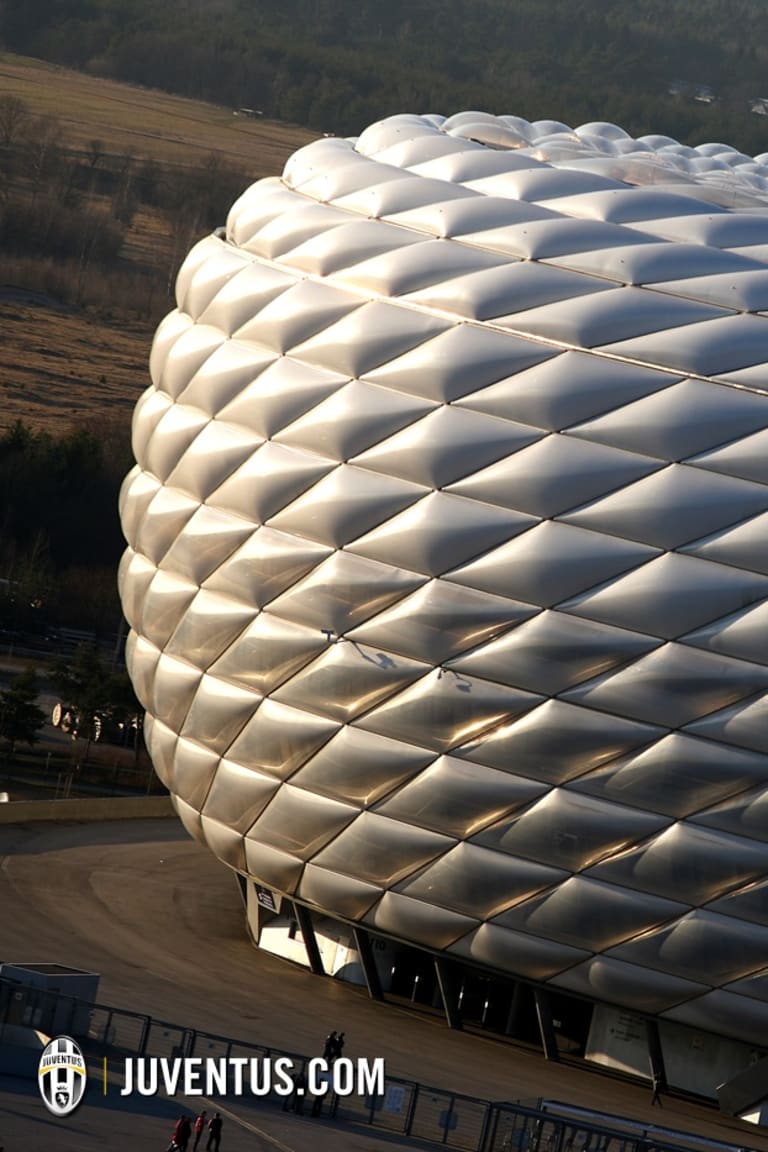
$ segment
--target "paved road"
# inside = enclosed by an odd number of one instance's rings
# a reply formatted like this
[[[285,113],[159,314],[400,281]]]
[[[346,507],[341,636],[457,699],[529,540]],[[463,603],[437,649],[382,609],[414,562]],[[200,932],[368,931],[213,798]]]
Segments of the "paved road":
[[[689,1101],[666,1099],[663,1115],[650,1108],[650,1090],[583,1070],[549,1064],[540,1057],[488,1038],[453,1032],[437,1021],[394,1007],[371,1003],[361,991],[333,980],[313,978],[304,969],[255,950],[245,937],[243,913],[235,879],[208,851],[189,839],[175,819],[92,824],[8,826],[0,828],[0,959],[18,962],[53,961],[102,973],[99,1001],[200,1029],[307,1054],[317,1054],[323,1038],[333,1028],[347,1031],[346,1056],[384,1056],[388,1073],[499,1101],[544,1097],[687,1130],[768,1152],[768,1135]],[[101,1123],[96,1123],[92,1143],[66,1144],[60,1120],[52,1127],[37,1097],[15,1095],[8,1081],[0,1082],[0,1146],[6,1140],[6,1151],[87,1152],[100,1147]],[[248,1133],[245,1146],[255,1152],[284,1145],[288,1150],[323,1149],[318,1123],[265,1109],[263,1114],[246,1113],[262,1134]],[[119,1114],[122,1134],[105,1144],[111,1149],[162,1148],[168,1122],[150,1111]],[[411,1148],[411,1144],[321,1126],[335,1150]],[[10,1143],[6,1112],[12,1109],[14,1130],[45,1121],[50,1138]],[[247,1135],[231,1119],[222,1152],[238,1152]],[[79,1122],[88,1115],[83,1107],[70,1120]]]

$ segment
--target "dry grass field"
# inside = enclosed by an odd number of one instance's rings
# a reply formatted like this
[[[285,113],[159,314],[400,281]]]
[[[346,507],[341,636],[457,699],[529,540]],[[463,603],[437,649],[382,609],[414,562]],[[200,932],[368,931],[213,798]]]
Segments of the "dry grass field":
[[[20,418],[32,426],[54,432],[63,430],[73,421],[88,421],[96,429],[100,414],[127,418],[138,396],[148,383],[147,363],[154,324],[123,316],[108,283],[104,284],[104,307],[84,309],[59,304],[46,290],[43,271],[6,262],[0,273],[0,429],[8,427]],[[37,61],[0,54],[0,95],[20,96],[34,115],[56,116],[61,124],[63,146],[73,151],[86,151],[92,139],[101,140],[106,157],[130,155],[137,161],[147,158],[179,166],[200,164],[212,152],[253,179],[280,173],[288,155],[317,135],[297,126],[233,115],[233,110],[80,74]],[[172,249],[167,222],[158,214],[142,209],[137,212],[122,251],[128,263],[142,264],[151,249],[170,263]],[[169,311],[173,301],[154,300],[155,310]]]

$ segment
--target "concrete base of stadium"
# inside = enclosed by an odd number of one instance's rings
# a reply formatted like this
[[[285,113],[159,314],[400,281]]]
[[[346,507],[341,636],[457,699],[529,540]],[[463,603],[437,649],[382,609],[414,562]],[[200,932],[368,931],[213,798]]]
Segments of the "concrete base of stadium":
[[[101,973],[100,1001],[189,1027],[309,1055],[320,1055],[327,1032],[345,1030],[348,1056],[384,1057],[389,1074],[488,1099],[533,1101],[544,1097],[651,1125],[661,1120],[670,1129],[695,1132],[709,1139],[768,1152],[768,1134],[683,1094],[664,1095],[662,1108],[652,1107],[649,1087],[612,1073],[599,1075],[568,1061],[547,1061],[538,1047],[503,1044],[488,1031],[450,1030],[428,1004],[379,1004],[358,987],[331,979],[317,979],[307,969],[254,949],[243,930],[243,909],[230,873],[188,836],[176,819],[4,825],[0,830],[0,903],[3,913],[0,947],[5,958],[49,958],[67,966]],[[92,1131],[82,1110],[54,1126],[32,1084],[29,1094],[0,1095],[0,1145],[86,1152],[107,1146],[119,1149],[167,1145],[172,1105],[158,1112],[160,1101],[108,1115],[101,1106]],[[264,1148],[324,1148],[307,1130],[314,1121],[284,1113],[244,1118],[268,1135]],[[335,1149],[391,1149],[418,1146],[382,1135],[335,1131],[326,1125]],[[236,1136],[234,1119],[226,1128],[225,1152],[259,1148],[256,1134]],[[109,1123],[116,1129],[114,1139],[103,1139]],[[17,1135],[11,1144],[8,1124]]]

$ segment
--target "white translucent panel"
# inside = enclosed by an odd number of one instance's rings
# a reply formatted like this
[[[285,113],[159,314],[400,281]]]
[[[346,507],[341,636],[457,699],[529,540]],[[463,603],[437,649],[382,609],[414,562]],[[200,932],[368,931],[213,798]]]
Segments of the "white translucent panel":
[[[465,145],[449,155],[427,161],[413,168],[419,174],[456,183],[468,183],[490,176],[508,172],[541,167],[541,163],[528,154],[493,151],[489,152],[479,147]],[[538,215],[525,218],[538,218],[539,212],[544,213],[537,205],[530,205],[531,208]],[[489,194],[483,198],[492,202],[495,198]],[[477,205],[478,198],[465,203]],[[500,224],[505,223],[507,217],[502,217]],[[516,201],[510,202],[516,207]]]
[[[746,748],[768,753],[768,702],[763,695],[754,700],[739,703],[688,725],[687,730],[694,734]]]
[[[768,926],[768,881],[761,881],[736,890],[713,901],[707,906],[709,910],[735,917],[741,920],[751,921]]]
[[[304,201],[277,177],[271,177],[250,186],[235,202],[229,212],[226,227],[228,241],[247,250],[251,238],[270,220],[284,212],[290,212]]]
[[[226,405],[239,396],[246,386],[261,375],[276,359],[275,353],[266,347],[245,341],[230,339],[216,349],[197,372],[192,376],[180,395],[180,402],[196,408],[210,417],[217,416]]]
[[[404,175],[401,179],[379,183],[336,200],[337,206],[374,218],[389,217],[432,202],[437,199],[461,198],[472,196],[470,191],[459,186],[452,186],[425,178]]]
[[[762,766],[762,774],[759,780],[759,786],[751,791],[733,799],[725,801],[710,810],[700,813],[692,818],[692,822],[707,827],[719,829],[737,835],[748,837],[754,840],[768,840],[768,798],[764,786],[767,764],[763,758]]]
[[[227,760],[220,760],[202,809],[203,814],[241,833],[245,833],[250,827],[279,787],[279,782],[267,775]]]
[[[153,716],[178,734],[193,700],[202,675],[201,671],[188,663],[172,657],[161,655],[156,666],[153,687],[153,698],[149,710]]]
[[[432,949],[444,949],[478,925],[478,919],[466,916],[391,892],[386,892],[379,903],[365,918],[365,922],[376,931],[402,939],[421,943]]]
[[[571,871],[579,870],[632,844],[643,840],[670,822],[665,817],[555,788],[522,813],[506,817],[499,823],[475,835],[472,842],[512,855],[535,860]]]
[[[474,844],[460,843],[417,875],[402,882],[398,887],[398,891],[415,898],[435,903],[483,919],[493,916],[514,902],[528,897],[533,893],[549,888],[564,880],[566,874],[555,867],[544,866],[508,856]]]
[[[150,375],[155,386],[159,385],[166,360],[171,350],[182,335],[194,328],[194,323],[190,317],[178,310],[172,310],[159,324],[153,339],[149,363]]]
[[[287,778],[338,730],[339,724],[329,719],[266,699],[227,751],[227,758],[242,765],[266,772],[281,779]]]
[[[127,635],[125,654],[126,662],[137,697],[143,708],[149,710],[153,702],[155,669],[160,656],[160,651],[146,639],[132,631]]]
[[[259,706],[261,699],[259,694],[244,688],[222,681],[211,675],[204,675],[199,684],[179,735],[199,742],[223,754],[240,731]]]
[[[135,407],[132,424],[132,450],[140,468],[145,468],[147,459],[147,449],[153,433],[159,422],[172,406],[173,402],[166,394],[151,387],[143,392]],[[152,476],[153,481],[157,485],[157,480]]]
[[[315,163],[304,175],[301,186],[304,194],[324,203],[334,201],[373,183],[401,179],[402,175],[400,170],[380,165],[348,149],[345,153],[335,157],[332,165],[320,168]]]
[[[157,571],[148,585],[144,593],[141,623],[141,633],[157,647],[162,648],[166,644],[198,590],[196,584],[188,579],[170,572]]]
[[[699,905],[761,876],[764,871],[766,846],[746,839],[681,823],[675,823],[642,846],[632,849],[613,859],[603,861],[590,870],[590,875],[596,879],[681,901],[691,905]]]
[[[614,189],[564,197],[548,204],[565,214],[620,224],[625,224],[643,220],[650,220],[665,216],[671,217],[710,211],[709,206],[701,205],[691,197],[652,188]]]
[[[165,648],[166,653],[180,656],[204,670],[241,634],[256,614],[256,609],[232,599],[210,591],[200,590],[187,608]]]
[[[219,412],[219,417],[230,423],[240,424],[265,439],[270,438],[347,383],[347,375],[302,363],[288,357],[283,357],[276,360]]]
[[[634,484],[628,476],[626,485],[610,495],[592,502],[587,507],[565,514],[564,519],[569,523],[638,540],[667,549],[672,549],[736,523],[768,508],[768,487],[691,468],[686,465],[674,464]]]
[[[161,486],[156,478],[143,471],[137,464],[126,477],[121,486],[119,500],[119,511],[123,533],[128,541],[134,541],[137,537],[139,526],[146,510]]]
[[[168,478],[169,484],[188,493],[200,500],[205,500],[245,460],[255,451],[262,440],[250,431],[213,419],[200,433],[184,454]]]
[[[202,830],[202,821],[199,812],[177,797],[172,795],[171,798],[173,806],[182,824],[192,838],[204,844],[205,840]]]
[[[416,822],[421,826],[450,835],[465,837],[508,812],[524,806],[544,791],[544,786],[523,778],[448,756],[442,756],[415,778],[379,803],[376,810],[384,815]]]
[[[175,746],[173,760],[172,776],[168,786],[172,792],[193,807],[199,810],[202,806],[214,776],[220,758],[214,751],[180,737]]]
[[[170,408],[157,423],[146,445],[143,463],[147,470],[163,481],[167,479],[184,454],[208,422],[208,417],[197,409],[177,403]]]
[[[195,511],[161,561],[161,569],[178,574],[199,585],[219,568],[254,532],[253,526],[239,517],[235,517],[204,504]]]
[[[254,340],[282,354],[308,340],[317,333],[321,333],[360,307],[362,302],[360,298],[322,283],[302,280],[269,303],[252,319],[237,330],[237,338],[243,340]]]
[[[684,550],[708,560],[716,561],[768,575],[768,513],[748,520],[737,526],[715,534],[707,539],[695,542]]]
[[[389,651],[425,658],[435,665],[485,640],[493,638],[520,621],[529,618],[538,609],[504,598],[491,596],[456,587],[439,580],[431,580],[420,589],[351,632],[349,638],[369,644],[386,646]]]
[[[625,229],[607,223],[579,221],[556,216],[550,219],[538,220],[500,228],[488,228],[460,237],[462,243],[528,260],[551,260],[562,256],[594,249],[625,246],[629,238]],[[494,195],[504,195],[503,187],[511,177],[505,176],[474,182],[471,186]],[[643,243],[640,235],[631,237],[637,243]],[[516,173],[515,176],[529,176],[529,173]],[[537,179],[544,173],[536,173]]]
[[[406,595],[423,583],[423,579],[406,570],[356,556],[348,552],[335,552],[307,576],[270,604],[270,611],[278,616],[315,629],[318,634],[329,632],[341,635]]]
[[[658,1013],[670,1006],[695,996],[704,991],[706,986],[687,979],[683,979],[604,956],[597,956],[557,976],[551,981],[553,985],[587,998],[609,1003],[618,1003],[638,1012]]]
[[[751,215],[745,212],[709,212],[690,216],[659,218],[646,222],[645,227],[652,228],[654,233],[669,239],[703,244],[717,248],[730,248],[768,243],[768,222],[764,215]]]
[[[378,367],[416,347],[447,329],[449,325],[446,321],[387,303],[374,301],[363,305],[346,317],[292,350],[293,356],[310,364],[331,368],[351,376],[369,375]]]
[[[610,290],[613,286],[608,282],[602,282],[595,277],[583,276],[540,263],[520,260],[512,263],[505,261],[504,267],[481,271],[473,270],[483,267],[477,257],[472,255],[473,269],[469,274],[441,282],[431,281],[434,286],[411,290],[408,299],[420,305],[456,313],[477,320],[495,320],[496,324],[515,328],[516,313],[538,306]]]
[[[222,287],[242,270],[248,257],[233,246],[224,244],[214,236],[209,236],[198,244],[179,272],[176,282],[176,298],[179,309],[197,321]]]
[[[188,328],[179,335],[160,361],[161,367],[156,368],[153,378],[156,387],[175,400],[186,387],[205,362],[225,341],[225,335],[217,327],[197,323]]]
[[[361,918],[382,893],[381,888],[350,877],[338,872],[333,872],[310,863],[305,868],[297,894],[302,901],[329,912],[335,916],[342,916],[357,920]]]
[[[696,455],[685,462],[713,471],[768,485],[768,430],[762,430],[751,435],[747,435],[725,446]]]
[[[208,498],[212,506],[230,511],[254,524],[263,523],[329,472],[334,465],[320,456],[297,449],[289,449],[269,440],[247,457],[241,465]]]
[[[666,388],[675,383],[676,377],[608,359],[599,359],[581,352],[567,351],[555,356],[552,350],[545,362],[519,372],[511,377],[457,401],[458,406],[556,431],[624,405],[638,398]]]
[[[260,528],[209,577],[205,584],[207,588],[228,594],[261,608],[298,580],[330,554],[331,549],[266,527]]]
[[[245,266],[222,286],[208,305],[200,318],[202,323],[214,326],[230,336],[254,316],[269,302],[278,296],[295,282],[295,278],[282,271],[250,260]]]
[[[768,687],[768,669],[676,644],[670,643],[641,658],[625,669],[605,675],[588,685],[571,689],[565,694],[568,699],[592,707],[643,721],[678,727],[751,695]]]
[[[342,547],[421,498],[429,491],[424,487],[391,477],[382,477],[363,469],[342,464],[316,483],[309,492],[299,497],[271,519],[270,526],[278,530],[299,535],[332,547]],[[393,560],[396,564],[400,562],[396,556],[384,557]]]
[[[255,882],[289,895],[293,894],[302,872],[302,861],[271,846],[263,845],[247,837],[244,842],[247,871]]]
[[[392,885],[452,846],[454,842],[451,838],[364,811],[333,842],[314,857],[314,863],[324,868],[337,869],[373,884]]]
[[[502,461],[482,469],[482,458],[474,460],[470,476],[451,486],[450,492],[525,512],[541,518],[550,518],[600,495],[628,485],[660,467],[659,462],[654,459],[555,434],[551,434],[529,447],[524,447]],[[584,524],[604,531],[602,524]],[[469,412],[460,416],[462,421],[471,416]]]
[[[177,734],[149,715],[146,715],[143,729],[143,733],[147,748],[150,754],[155,771],[162,782],[167,786],[172,777],[174,751],[178,738]]]
[[[401,692],[391,701],[387,701],[358,722],[358,727],[431,748],[440,753],[449,751],[477,738],[480,733],[527,711],[540,701],[540,697],[439,669],[423,678],[411,688]]]
[[[482,557],[456,569],[447,578],[456,583],[494,594],[508,596],[545,607],[553,605],[643,563],[657,553],[655,549],[557,522],[544,522]]]
[[[433,409],[435,405],[431,402],[386,388],[355,380],[344,385],[304,415],[277,434],[276,440],[283,445],[302,448],[331,457],[335,461],[345,461],[410,424]]]
[[[747,315],[735,315],[694,323],[674,329],[603,345],[603,350],[615,355],[708,377],[724,376],[740,369],[762,364],[765,353],[765,323],[762,317]]]
[[[142,553],[155,563],[159,563],[193,514],[201,506],[198,501],[173,489],[159,488],[150,501],[136,529],[133,545],[136,551]]]
[[[664,639],[674,639],[768,595],[768,581],[761,575],[670,552],[666,553],[637,570],[616,579],[602,588],[585,594],[563,605],[564,611],[617,626],[646,632]]]
[[[379,442],[354,460],[357,465],[436,488],[442,488],[461,477],[533,442],[539,434],[535,429],[471,411],[463,411],[452,406],[443,406],[400,432],[386,438],[386,433],[378,438]],[[478,499],[486,499],[481,493]]]
[[[639,244],[636,239],[624,246],[590,251],[557,258],[557,264],[562,267],[605,277],[633,285],[655,284],[685,277],[706,277],[760,268],[757,262],[733,253],[692,244],[646,243],[641,236]]]
[[[327,640],[320,632],[294,624],[262,611],[251,624],[244,629],[209,669],[212,674],[248,687],[262,694],[266,694],[316,656],[326,646]]]
[[[490,384],[531,366],[552,355],[550,350],[513,336],[468,325],[459,325],[411,353],[389,357],[378,369],[366,372],[367,378],[374,382],[442,403],[453,402]]]
[[[694,300],[698,300],[743,312],[756,312],[768,310],[768,269],[730,273],[663,282],[657,285],[657,291]]]
[[[468,743],[461,753],[467,759],[524,775],[533,779],[557,784],[595,768],[631,750],[648,744],[662,735],[662,729],[648,725],[632,723],[617,717],[574,706],[558,700],[549,700],[516,722],[497,728],[473,743]]]
[[[499,546],[530,527],[535,521],[531,516],[442,492],[433,492],[399,515],[394,515],[350,545],[350,551],[375,559],[392,562],[404,568],[430,576],[437,576],[449,569]],[[369,473],[371,488],[382,482],[381,478]]]
[[[292,778],[292,783],[313,792],[330,795],[359,805],[368,805],[393,790],[405,780],[413,777],[434,759],[433,751],[403,743],[350,726],[343,726]]]
[[[684,380],[656,395],[647,397],[572,429],[574,435],[672,461],[677,461],[768,426],[768,407],[762,398],[742,391],[735,395],[732,389],[720,385],[694,380]]]
[[[450,954],[499,970],[508,972],[514,976],[539,981],[549,980],[558,973],[584,960],[588,954],[584,950],[517,932],[492,924],[485,923],[471,935],[449,949]]]
[[[673,924],[644,935],[642,939],[625,942],[611,950],[611,955],[631,963],[637,963],[703,982],[719,983],[735,979],[765,967],[765,961],[768,954],[768,929],[745,923],[707,911],[693,910]]]
[[[552,219],[554,215],[549,209],[524,202],[489,196],[466,199],[440,201],[390,217],[399,225],[429,233],[442,238],[458,238],[481,229],[498,228],[533,220]],[[489,163],[506,171],[510,163],[515,167],[530,167],[533,162],[527,159],[524,163],[517,157],[490,156],[486,153],[476,151],[471,153],[452,153],[450,159],[440,161],[441,170],[456,172],[461,176],[467,168],[488,167]],[[427,165],[430,169],[435,166],[431,163]]]
[[[470,250],[462,245],[447,243],[433,239],[422,241],[347,267],[339,276],[339,282],[355,290],[372,294],[396,297],[416,293],[428,287],[477,270],[495,268],[507,262],[502,255]]]
[[[295,194],[291,200],[284,203],[282,211],[272,214],[256,231],[251,231],[246,246],[248,251],[275,261],[308,239],[346,221],[346,216],[341,210],[310,201]]]
[[[483,180],[468,182],[468,186],[484,194],[489,192],[499,195],[506,195],[516,199],[535,201],[546,201],[566,195],[575,195],[580,193],[615,188],[619,186],[615,181],[575,170],[558,171],[545,165],[538,168],[507,173],[499,177],[490,177]]]
[[[635,937],[686,912],[686,905],[656,897],[647,896],[581,876],[572,876],[551,891],[525,901],[498,916],[494,923],[597,952],[610,947],[625,939]]]
[[[283,784],[256,820],[248,833],[249,838],[306,860],[315,854],[330,840],[353,820],[358,813],[358,808],[332,799],[310,794],[289,784]]]
[[[123,554],[118,571],[118,589],[120,593],[123,613],[129,625],[134,629],[140,625],[146,591],[157,570],[152,562],[128,548]]]
[[[666,296],[640,288],[621,287],[597,294],[564,301],[517,313],[513,317],[513,326],[520,331],[586,348],[590,348],[621,340],[644,336],[648,333],[667,332],[679,327],[713,320],[724,315],[724,311],[695,301]]]
[[[749,1043],[763,1050],[768,1029],[768,1010],[753,999],[722,990],[708,991],[693,1002],[672,1007],[664,1013],[663,1018],[709,1032],[716,1030],[719,1034],[733,1037],[742,1044]]]
[[[766,659],[766,650],[765,639],[768,634],[768,602],[764,602],[754,607],[744,607],[731,616],[717,620],[684,637],[684,642],[692,645],[757,663],[764,663]]]
[[[429,670],[430,665],[401,656],[396,656],[352,642],[342,640],[327,645],[326,649],[308,666],[300,671],[273,693],[273,700],[306,710],[315,710],[342,722],[348,722],[397,692],[399,700],[401,691]]]
[[[222,863],[243,874],[247,869],[243,838],[239,832],[224,824],[203,814],[201,818],[201,825],[204,841],[209,848]]]
[[[318,276],[328,277],[350,267],[365,264],[401,249],[407,249],[413,245],[422,246],[423,236],[378,220],[352,220],[315,236],[293,249],[287,259],[291,266]],[[336,279],[342,285],[348,278],[340,274]],[[353,276],[350,282],[356,282]]]
[[[450,666],[457,671],[545,694],[555,694],[566,688],[591,678],[610,668],[627,662],[657,646],[658,641],[635,632],[625,631],[571,618],[555,611],[547,610],[507,632],[500,638],[479,646],[472,652],[452,662]]]
[[[588,774],[570,784],[574,790],[680,818],[687,816],[725,797],[734,795],[765,779],[768,768],[768,760],[763,756],[674,731],[648,748]]]

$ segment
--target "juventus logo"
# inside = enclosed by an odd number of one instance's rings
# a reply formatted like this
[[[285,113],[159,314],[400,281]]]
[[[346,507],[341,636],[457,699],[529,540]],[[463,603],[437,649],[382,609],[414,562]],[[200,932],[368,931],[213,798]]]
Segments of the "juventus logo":
[[[87,1075],[84,1057],[78,1045],[70,1037],[62,1036],[51,1040],[43,1052],[38,1067],[38,1084],[41,1096],[48,1110],[56,1116],[63,1117],[74,1111],[83,1099],[87,1080]]]

